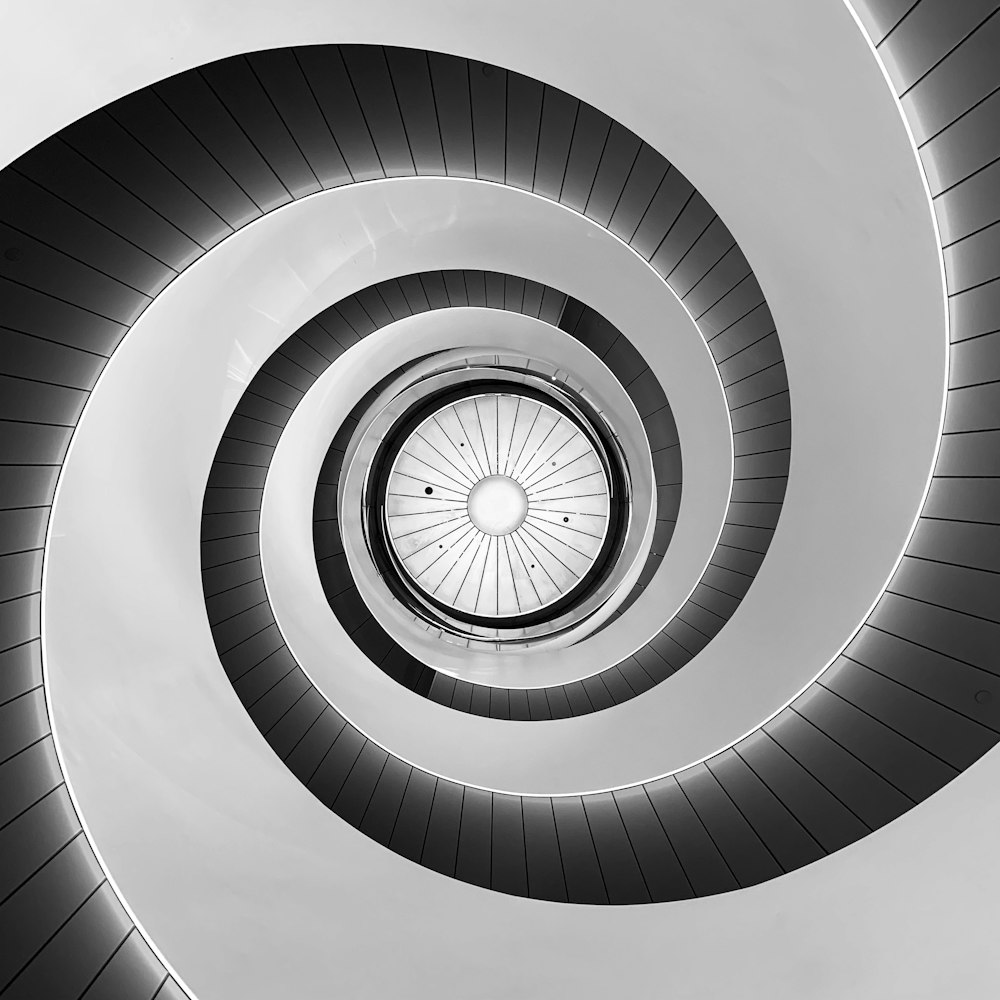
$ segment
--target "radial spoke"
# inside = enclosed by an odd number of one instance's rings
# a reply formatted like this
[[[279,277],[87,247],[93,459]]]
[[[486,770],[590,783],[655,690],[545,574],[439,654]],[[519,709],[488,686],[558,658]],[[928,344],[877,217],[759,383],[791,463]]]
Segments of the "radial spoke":
[[[431,524],[425,527],[416,529],[412,531],[401,533],[394,536],[397,541],[429,529],[457,521],[466,521],[467,519],[463,516],[454,516]]]
[[[469,548],[475,541],[476,532],[470,530],[465,537],[465,544],[462,549],[457,558],[451,561],[444,574],[431,591],[431,595],[436,595],[439,590],[458,566],[461,559]],[[449,547],[449,551],[454,548],[459,542],[457,541]]]
[[[479,478],[484,478],[489,475],[488,468],[488,456],[484,455],[481,459],[476,447],[473,443],[473,436],[475,436],[475,428],[470,432],[465,423],[461,415],[461,411],[456,408],[455,412],[469,447],[472,452],[480,471]],[[483,459],[487,459],[487,467],[483,466]]]
[[[513,548],[528,581],[535,595],[536,602],[540,605],[543,603],[536,586],[521,552],[517,541],[518,532],[515,532],[510,538],[510,544]]]
[[[541,465],[530,475],[524,477],[523,484],[526,489],[532,485],[531,480],[532,476],[539,472],[550,462],[554,465],[558,464],[552,461],[558,453],[577,437],[581,436],[578,431],[541,461]],[[585,454],[591,453],[589,449]]]
[[[439,476],[453,483],[462,490],[468,490],[468,486],[455,478],[432,465],[427,461],[404,450],[400,453],[410,458],[433,471]],[[433,485],[438,485],[432,479],[427,481]]]
[[[542,500],[533,500],[532,503],[542,503],[557,502],[595,497],[605,497],[607,493],[599,492],[593,493],[579,494],[549,498]],[[561,486],[566,484],[559,484]]]
[[[430,508],[417,511],[409,511],[389,512],[387,517],[392,518],[424,516],[438,513],[455,514],[458,508],[454,507],[449,507],[441,508]],[[434,502],[443,502],[440,498],[436,498]],[[418,497],[407,497],[407,499],[421,499]],[[457,500],[456,503],[461,503]],[[391,494],[395,496],[398,494]]]
[[[454,542],[450,543],[448,549],[446,549],[414,577],[418,579],[422,576],[442,558],[445,556],[452,546],[465,537],[464,534],[458,537]],[[471,526],[465,525],[464,529],[466,533],[474,530]],[[429,544],[434,544],[433,542]]]
[[[474,398],[472,402],[475,409],[479,430],[480,437],[482,441],[487,464],[487,475],[492,475],[493,471],[489,461],[490,457],[489,448],[486,443],[486,438],[483,426],[482,419],[480,412],[478,399]]]
[[[464,472],[453,461],[449,459],[436,447],[422,435],[417,430],[416,435],[446,462],[461,477],[463,481],[468,478]],[[470,487],[476,482],[472,480],[465,484]]]
[[[476,552],[473,553],[462,579],[456,591],[456,600],[460,594],[474,562],[483,537],[481,533],[473,532],[468,542],[453,567],[458,565],[460,560],[467,550],[473,545],[477,545]]]
[[[467,455],[461,449],[461,445],[456,445],[452,437],[441,425],[437,418],[437,414],[431,418],[440,429],[445,438],[456,452],[468,468],[472,482],[476,482],[481,476],[473,466],[469,460]],[[455,417],[461,427],[461,423],[456,412]]]
[[[531,540],[523,526],[516,533],[516,537],[519,543],[527,549],[529,556],[548,578],[553,588],[559,593],[560,588],[541,558],[532,548],[530,542]]]
[[[542,482],[564,471],[568,467],[583,459],[592,456],[592,451],[588,450],[553,470],[532,483],[527,484],[526,489],[528,490],[536,488]]]
[[[533,514],[529,512],[527,517],[533,520],[538,521],[544,524],[548,524],[570,531],[578,533],[598,540],[602,540],[602,536],[587,532],[567,524],[563,525],[558,523],[548,521],[542,518],[538,515]]]
[[[570,573],[575,577],[579,576],[565,563],[540,539],[535,538],[530,526],[524,524],[523,528],[537,544]]]
[[[464,507],[467,501],[463,499],[454,499],[443,497],[435,496],[433,500],[428,502],[459,504]],[[389,492],[386,497],[395,497],[412,500],[421,500],[425,498],[420,495],[416,495],[393,492]],[[389,516],[400,516],[402,515],[391,514]],[[432,511],[422,511],[428,513]]]
[[[603,476],[603,470],[595,470],[565,481],[544,488],[538,493],[546,493],[548,490],[561,488],[586,479],[596,476]],[[594,495],[605,496],[607,495],[603,492]],[[589,494],[580,494],[577,496],[585,496]]]
[[[463,518],[457,519],[460,523],[443,535],[437,536],[406,555],[403,560],[408,560],[422,552],[432,545],[441,543],[447,537],[457,531],[461,530],[467,526],[467,520]]]
[[[522,456],[525,448],[539,416],[542,411],[542,406],[538,404],[535,414],[524,440],[521,445],[517,458],[514,463],[509,474],[512,478],[517,478],[515,473]]]
[[[551,426],[537,447],[535,452],[540,451],[554,430],[561,423],[561,417]],[[519,473],[515,470],[514,478],[516,478],[519,482],[523,482],[525,478],[523,472]],[[529,456],[526,468],[530,465],[531,457]]]
[[[486,551],[481,575],[475,603],[474,609],[478,614],[480,598],[482,591],[483,583],[485,579],[489,555],[489,551],[492,540],[491,536],[483,536],[486,540]]]
[[[507,476],[510,460],[510,456],[514,438],[516,432],[522,397],[518,396],[516,402],[515,414],[512,420],[510,437],[508,443],[507,451],[504,466],[504,470],[503,474]]]
[[[508,536],[503,536],[503,544],[511,586],[518,612],[521,613],[521,605],[517,590],[516,581],[513,566],[510,555],[508,540]],[[499,594],[499,577],[500,573],[499,568],[499,559],[498,562],[498,596]]]

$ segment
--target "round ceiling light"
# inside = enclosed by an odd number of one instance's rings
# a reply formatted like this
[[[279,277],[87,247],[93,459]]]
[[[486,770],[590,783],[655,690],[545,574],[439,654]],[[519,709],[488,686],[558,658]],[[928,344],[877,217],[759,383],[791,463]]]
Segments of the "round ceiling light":
[[[468,515],[475,527],[485,534],[496,536],[505,536],[519,529],[527,516],[529,506],[526,492],[516,480],[506,475],[492,475],[482,479],[472,488],[467,501]]]

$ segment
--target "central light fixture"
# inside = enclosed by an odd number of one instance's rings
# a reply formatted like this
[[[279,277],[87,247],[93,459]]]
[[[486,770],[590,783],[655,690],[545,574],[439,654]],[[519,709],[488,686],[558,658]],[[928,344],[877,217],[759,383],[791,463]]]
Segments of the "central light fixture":
[[[480,480],[471,490],[467,503],[469,518],[480,531],[491,536],[506,536],[517,530],[523,524],[528,512],[528,499],[524,489],[517,481],[505,475],[491,475]]]

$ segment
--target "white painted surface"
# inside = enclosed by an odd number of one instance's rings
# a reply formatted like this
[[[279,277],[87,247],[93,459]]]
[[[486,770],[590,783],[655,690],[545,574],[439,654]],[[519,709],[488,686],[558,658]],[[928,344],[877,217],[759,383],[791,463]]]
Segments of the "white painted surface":
[[[149,636],[174,663],[198,664],[198,675],[226,683],[207,626],[201,590],[199,536],[202,496],[218,441],[245,386],[269,354],[305,320],[345,295],[397,273],[458,265],[530,276],[586,300],[629,335],[660,377],[690,458],[670,563],[678,569],[616,623],[587,644],[594,657],[623,656],[622,640],[638,645],[658,628],[657,601],[676,608],[694,585],[715,545],[726,507],[731,471],[728,416],[711,356],[672,294],[646,264],[601,228],[557,205],[515,190],[479,182],[412,179],[377,182],[323,193],[275,212],[226,240],[173,282],[138,321],[107,367],[74,436],[53,514],[44,599],[46,656],[57,716],[63,703],[72,715],[62,739],[86,742],[97,786],[103,786],[97,748],[108,736],[105,727],[74,728],[117,687],[120,672],[149,658]],[[366,733],[420,767],[475,784],[512,790],[575,791],[634,781],[687,762],[730,738],[732,719],[696,723],[665,685],[618,709],[563,723],[512,724],[454,712],[409,692],[378,670],[348,641],[322,595],[312,553],[312,503],[316,478],[330,439],[358,396],[407,355],[452,345],[465,316],[452,310],[402,319],[385,333],[416,331],[414,343],[376,362],[378,335],[357,345],[320,379],[294,413],[277,450],[265,495],[263,561],[278,620],[294,651],[337,707]],[[494,310],[483,336],[528,336],[538,321]],[[752,725],[772,708],[790,679],[775,673],[761,706],[738,706],[737,724]],[[719,657],[716,671],[743,670],[741,659]],[[150,690],[151,701],[135,710],[139,716],[166,704]],[[143,754],[172,754],[170,742],[142,748]],[[557,653],[578,677],[580,669],[569,649]],[[93,547],[102,551],[100,579],[93,579]],[[189,700],[178,675],[176,710]],[[636,726],[630,742],[614,738],[629,724]],[[789,661],[792,685],[800,683],[799,662]],[[703,684],[713,684],[712,672],[698,670]],[[108,641],[119,651],[109,660]]]
[[[115,663],[132,637],[148,644],[143,663],[119,662],[100,702],[59,698],[75,663],[52,673],[57,716],[70,772],[104,856],[147,928],[202,997],[297,996],[591,996],[622,995],[922,998],[988,996],[999,967],[991,936],[998,880],[992,860],[1000,807],[994,794],[995,753],[896,824],[822,863],[752,890],[692,903],[629,909],[568,908],[498,897],[439,878],[395,858],[340,823],[293,783],[243,715],[233,694],[197,663],[175,660],[167,634],[146,632],[147,622],[122,620],[104,636],[96,623],[81,634]],[[171,4],[96,2],[82,7],[52,0],[6,12],[0,51],[18,93],[3,105],[2,158],[9,158],[78,115],[162,75],[233,52],[296,42],[374,40],[458,51],[540,76],[597,104],[672,157],[722,214],[752,261],[779,324],[796,393],[802,377],[819,384],[817,407],[854,445],[830,450],[830,488],[781,526],[809,549],[808,526],[846,524],[859,483],[851,474],[858,445],[887,460],[882,487],[871,495],[873,565],[898,545],[916,510],[913,486],[933,449],[934,406],[916,406],[944,371],[940,283],[927,208],[903,131],[871,57],[839,2],[803,4],[795,0],[638,3],[617,6],[563,1],[458,6],[445,0],[357,5],[301,0]],[[122,529],[154,534],[156,519],[143,505],[155,484],[133,484],[132,492],[112,498]],[[190,553],[162,552],[159,565],[135,564],[135,588],[159,573],[187,580]],[[836,632],[817,603],[814,614],[790,625],[828,642]],[[793,488],[807,454],[801,435],[823,433],[798,411]],[[868,409],[838,379],[844,369],[866,379]],[[720,698],[738,703],[754,686],[755,670],[748,661],[744,682]],[[114,452],[108,448],[87,476],[114,472]],[[846,551],[816,572],[839,574],[853,556]],[[201,593],[176,591],[172,599],[192,613]],[[149,446],[170,443],[169,427],[150,429]],[[105,727],[101,751],[76,736]],[[195,696],[182,713],[169,709],[180,690]],[[698,710],[707,719],[721,709],[719,692]],[[103,553],[95,541],[77,539],[100,566]],[[170,750],[170,761],[147,752],[152,742]],[[186,507],[200,506],[200,495],[174,497]],[[804,346],[793,356],[790,338],[797,332]],[[751,642],[747,661],[764,651]]]

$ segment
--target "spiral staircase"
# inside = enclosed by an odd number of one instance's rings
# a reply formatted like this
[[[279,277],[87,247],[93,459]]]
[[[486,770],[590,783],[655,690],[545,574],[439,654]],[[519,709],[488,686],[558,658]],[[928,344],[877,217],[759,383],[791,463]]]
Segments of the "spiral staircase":
[[[82,12],[58,2],[15,12],[2,49],[9,69],[0,179],[0,993],[11,998],[365,996],[986,997],[994,991],[996,751],[1000,733],[1000,390],[1000,5],[974,0],[665,3],[421,4],[128,4],[106,0]]]

